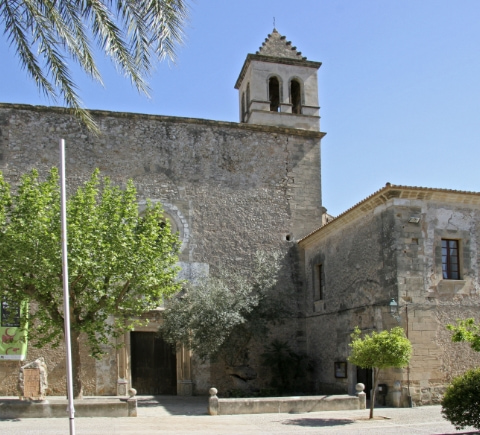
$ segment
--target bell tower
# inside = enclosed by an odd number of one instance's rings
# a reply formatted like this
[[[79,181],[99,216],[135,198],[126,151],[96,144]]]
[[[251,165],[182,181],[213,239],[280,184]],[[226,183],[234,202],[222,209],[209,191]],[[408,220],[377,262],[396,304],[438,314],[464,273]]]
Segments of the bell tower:
[[[320,131],[320,117],[319,112],[317,71],[322,66],[320,62],[309,61],[283,36],[274,28],[272,33],[268,36],[256,54],[248,54],[235,85],[239,92],[239,102],[240,122],[246,123],[294,128],[312,131]]]

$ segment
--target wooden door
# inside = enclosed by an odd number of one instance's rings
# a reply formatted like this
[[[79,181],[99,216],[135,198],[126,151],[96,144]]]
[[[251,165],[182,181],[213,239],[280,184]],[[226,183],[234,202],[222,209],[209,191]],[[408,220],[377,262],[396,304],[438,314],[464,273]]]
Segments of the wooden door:
[[[166,342],[155,332],[131,332],[131,365],[132,387],[136,389],[138,395],[176,395],[176,356],[174,347]]]
[[[373,380],[373,373],[372,369],[363,369],[359,367],[357,367],[357,383],[363,383],[365,386],[365,391],[367,400],[371,399],[370,398],[370,394],[371,390],[373,387],[372,378]]]

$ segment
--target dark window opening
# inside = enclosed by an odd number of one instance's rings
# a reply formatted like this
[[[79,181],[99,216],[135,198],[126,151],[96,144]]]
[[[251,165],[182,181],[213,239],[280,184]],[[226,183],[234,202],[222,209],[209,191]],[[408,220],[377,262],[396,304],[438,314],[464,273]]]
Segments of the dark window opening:
[[[269,95],[270,107],[270,111],[277,112],[279,111],[280,101],[280,91],[279,82],[277,78],[276,77],[272,77],[269,81]]]
[[[314,296],[315,300],[323,300],[324,298],[324,274],[323,265],[321,264],[317,264],[315,270],[315,294]]]
[[[246,94],[246,99],[247,111],[250,103],[250,87],[249,83],[247,83]]]
[[[459,244],[458,240],[442,239],[442,267],[443,279],[460,280],[459,265]]]
[[[245,95],[243,92],[242,96],[241,107],[241,121],[244,122],[245,122],[245,112],[246,114],[245,107]]]
[[[301,114],[301,89],[300,84],[297,80],[292,80],[290,84],[290,95],[292,107],[292,113],[297,114]]]

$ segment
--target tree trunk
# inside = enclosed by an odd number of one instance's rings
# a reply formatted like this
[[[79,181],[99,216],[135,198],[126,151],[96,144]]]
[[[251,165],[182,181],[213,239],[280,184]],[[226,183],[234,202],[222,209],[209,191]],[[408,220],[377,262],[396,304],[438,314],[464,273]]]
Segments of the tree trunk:
[[[83,387],[81,379],[81,370],[80,347],[80,332],[71,329],[71,342],[72,364],[73,386],[73,394],[75,399],[83,399]]]
[[[373,418],[375,399],[376,392],[378,385],[380,368],[373,368],[373,373],[374,379],[372,392],[370,402],[370,411],[369,418],[371,419]]]

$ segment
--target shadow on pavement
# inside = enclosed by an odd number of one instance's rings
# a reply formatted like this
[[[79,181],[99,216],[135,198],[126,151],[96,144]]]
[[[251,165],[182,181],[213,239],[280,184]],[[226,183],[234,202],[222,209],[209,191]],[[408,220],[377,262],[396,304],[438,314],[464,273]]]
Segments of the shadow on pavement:
[[[323,427],[345,425],[354,423],[354,421],[350,419],[344,419],[322,418],[301,418],[299,419],[291,419],[283,421],[282,424],[287,425],[291,425],[309,427]]]
[[[208,398],[205,396],[137,396],[137,403],[139,416],[166,415],[184,416],[199,415],[207,415]]]

